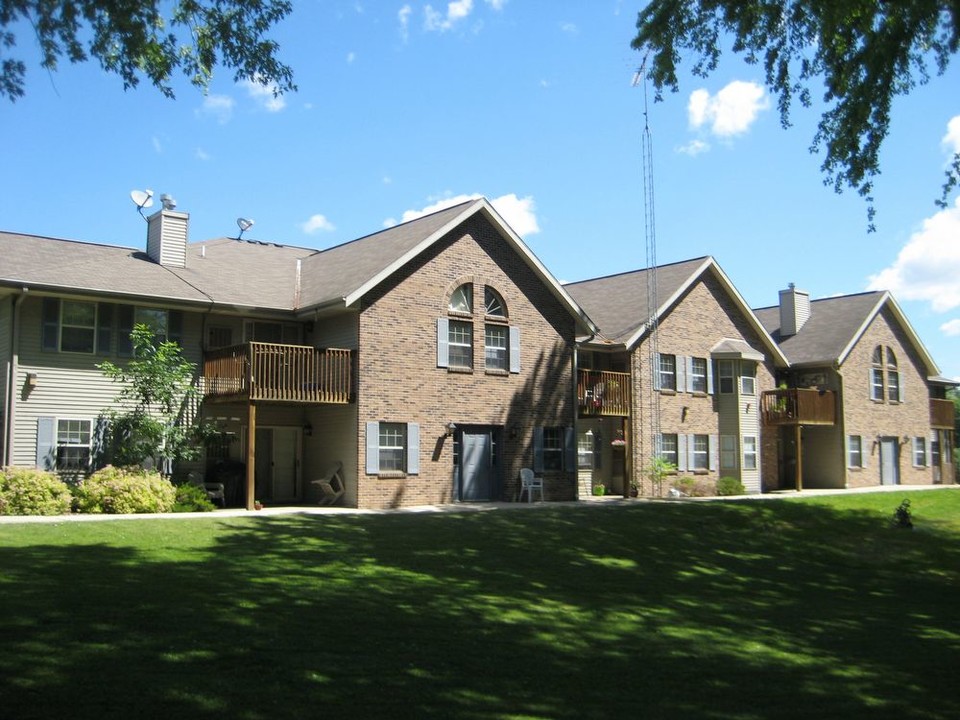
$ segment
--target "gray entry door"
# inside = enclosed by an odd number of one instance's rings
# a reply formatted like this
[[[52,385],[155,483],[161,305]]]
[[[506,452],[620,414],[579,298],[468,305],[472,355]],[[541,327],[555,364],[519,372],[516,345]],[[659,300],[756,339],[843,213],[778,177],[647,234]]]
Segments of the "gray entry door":
[[[492,437],[489,431],[476,433],[464,432],[462,436],[462,461],[460,499],[464,501],[483,501],[492,499],[493,483],[492,450]]]
[[[881,484],[886,485],[895,485],[899,484],[899,444],[897,438],[882,438],[880,444],[881,478]]]

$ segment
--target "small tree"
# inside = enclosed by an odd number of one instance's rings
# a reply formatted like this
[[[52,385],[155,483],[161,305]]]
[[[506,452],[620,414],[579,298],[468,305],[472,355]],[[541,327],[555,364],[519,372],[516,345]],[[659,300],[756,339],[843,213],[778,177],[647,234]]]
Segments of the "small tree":
[[[137,324],[132,331],[133,358],[123,368],[107,361],[97,365],[104,375],[123,386],[115,401],[131,409],[124,412],[111,411],[108,442],[114,465],[140,465],[151,459],[157,467],[164,467],[164,461],[176,462],[198,458],[203,439],[211,432],[210,426],[202,424],[188,426],[178,421],[182,408],[196,397],[196,388],[192,385],[196,365],[183,358],[180,346],[172,341],[159,341],[153,330],[147,324]]]
[[[671,475],[677,471],[677,465],[660,457],[654,457],[644,469],[644,476],[650,481],[651,485],[652,494],[658,496],[662,495],[662,488],[664,479],[667,475]]]

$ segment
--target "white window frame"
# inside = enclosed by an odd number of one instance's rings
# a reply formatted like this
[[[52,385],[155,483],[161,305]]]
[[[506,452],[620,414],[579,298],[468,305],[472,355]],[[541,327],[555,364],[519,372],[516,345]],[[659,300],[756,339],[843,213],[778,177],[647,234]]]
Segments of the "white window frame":
[[[720,435],[720,467],[725,470],[736,469],[738,456],[735,435]]]
[[[419,474],[420,429],[418,423],[388,422],[374,422],[366,422],[366,473],[370,475],[382,475],[390,477]],[[397,460],[383,464],[383,451],[396,454],[399,449],[401,469],[383,467],[384,464],[395,465]],[[385,435],[388,442],[394,442],[394,444],[380,444]],[[382,430],[388,431],[382,435]]]
[[[63,299],[60,303],[60,310],[58,340],[58,352],[82,354],[92,354],[96,353],[97,337],[98,303],[92,302]],[[82,331],[89,334],[89,350],[68,348],[64,347],[64,330]],[[81,306],[85,308],[92,308],[93,313],[91,325],[71,323],[67,323],[68,306]]]
[[[756,395],[756,366],[754,363],[740,362],[740,386],[742,395],[751,396]]]
[[[927,467],[927,440],[923,437],[914,437],[912,440],[913,454],[913,466],[918,468]]]
[[[485,369],[503,372],[508,372],[510,365],[510,339],[509,327],[505,325],[492,323],[486,323],[484,327],[484,353]]]
[[[449,367],[467,369],[473,369],[473,322],[450,318],[448,336],[448,357]]]
[[[658,355],[658,389],[677,392],[677,356],[675,355],[662,353]]]
[[[693,444],[691,455],[693,463],[691,470],[696,471],[709,471],[710,467],[710,443],[708,434],[695,434],[690,437]],[[703,462],[700,462],[701,458]]]
[[[861,436],[857,435],[847,435],[847,464],[848,468],[860,469],[864,467],[863,458],[863,440]]]
[[[735,394],[736,389],[734,361],[730,360],[718,360],[718,382],[720,394]]]
[[[545,426],[543,429],[543,442],[542,446],[543,460],[543,470],[548,471],[560,471],[564,470],[564,442],[565,428],[560,426]]]
[[[578,435],[577,446],[577,459],[578,469],[585,470],[593,470],[595,467],[595,437],[592,432],[588,433],[585,432]]]
[[[57,471],[74,472],[87,472],[91,467],[93,448],[94,422],[88,418],[56,418],[54,444],[54,463]],[[61,463],[61,450],[70,450],[77,449],[86,450],[86,461],[81,465],[66,465]]]
[[[759,450],[756,436],[750,435],[744,435],[742,438],[742,466],[743,470],[749,470],[753,471],[758,469],[758,460]]]
[[[670,463],[675,467],[679,467],[679,439],[677,434],[673,433],[661,433],[659,437],[657,456],[664,461]]]
[[[690,376],[689,383],[691,393],[702,393],[707,394],[709,385],[708,382],[708,367],[709,360],[701,357],[690,357]],[[702,364],[699,369],[698,364]]]

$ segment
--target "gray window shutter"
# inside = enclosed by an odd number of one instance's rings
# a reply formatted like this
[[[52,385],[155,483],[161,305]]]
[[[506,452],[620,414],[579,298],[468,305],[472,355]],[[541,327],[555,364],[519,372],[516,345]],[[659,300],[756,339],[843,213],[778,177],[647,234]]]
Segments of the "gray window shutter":
[[[677,463],[679,471],[686,471],[692,467],[692,460],[688,463],[687,448],[687,435],[681,434],[677,434]]]
[[[694,435],[690,434],[685,436],[687,463],[687,468],[690,470],[695,470],[696,468],[695,452],[696,444]]]
[[[418,423],[407,423],[407,456],[406,471],[408,474],[417,475],[420,471],[420,432]]]
[[[571,471],[577,469],[577,445],[575,432],[575,428],[567,425],[564,429],[563,439],[564,437],[564,471]]]
[[[719,464],[719,440],[718,435],[712,434],[708,436],[708,462],[710,471],[715,471]],[[756,448],[759,455],[759,447]]]
[[[861,467],[866,468],[868,464],[868,459],[870,455],[872,444],[868,444],[868,439],[864,436],[860,436],[861,450]]]
[[[37,436],[36,459],[36,466],[41,469],[51,471],[56,470],[56,419],[53,417],[45,416],[37,418]]]
[[[654,390],[660,390],[661,385],[660,382],[660,352],[655,355],[654,361],[655,365],[652,369],[653,387]]]
[[[602,435],[600,431],[596,431],[594,435],[594,448],[593,446],[594,454],[594,469],[602,469],[602,448],[603,450]]]
[[[134,307],[129,305],[120,305],[117,310],[117,323],[118,327],[117,338],[117,355],[123,357],[130,357],[133,353],[133,347],[131,337],[130,338],[134,325]]]
[[[658,458],[662,456],[662,449],[663,443],[662,444],[663,433],[657,433],[654,439],[654,456]]]
[[[898,401],[901,403],[905,402],[904,374],[901,373],[898,378]]]
[[[114,305],[109,303],[98,303],[97,316],[97,335],[96,350],[98,354],[109,354],[112,348],[112,337],[114,314]]]
[[[509,329],[509,369],[511,373],[519,373],[521,368],[520,361],[520,327],[511,326]]]
[[[714,391],[713,363],[708,357],[706,362],[707,382],[707,393],[712,395]]]
[[[446,318],[437,318],[437,367],[449,367],[449,320]]]
[[[366,474],[377,474],[379,471],[379,422],[366,422]]]
[[[676,388],[677,392],[691,392],[692,388],[690,387],[692,374],[692,358],[688,356],[676,356]]]
[[[534,443],[533,450],[533,470],[538,473],[543,471],[543,451],[544,431],[543,427],[538,426],[534,427],[533,438]]]
[[[183,343],[183,312],[171,309],[168,313],[167,340],[171,342],[175,342],[182,347]]]
[[[932,431],[929,438],[927,439],[926,454],[926,463],[927,467],[932,467],[933,463],[933,446],[936,441],[937,437],[936,431]]]

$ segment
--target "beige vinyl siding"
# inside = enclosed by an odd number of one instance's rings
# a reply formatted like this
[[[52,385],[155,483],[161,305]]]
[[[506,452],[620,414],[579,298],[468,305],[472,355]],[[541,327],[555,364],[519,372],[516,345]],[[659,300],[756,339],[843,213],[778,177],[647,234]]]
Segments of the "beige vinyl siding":
[[[32,466],[36,463],[37,418],[48,416],[64,419],[94,419],[113,406],[119,387],[103,375],[96,365],[106,359],[122,364],[115,354],[101,355],[40,351],[41,314],[41,298],[29,298],[21,308],[20,360],[14,387],[23,387],[27,373],[37,373],[37,386],[26,396],[18,396],[12,461],[15,465]],[[200,361],[200,314],[184,313],[183,334],[184,356],[194,364]]]
[[[759,413],[759,384],[755,384],[755,395],[749,395],[739,394],[739,417],[740,431],[738,435],[740,475],[740,479],[748,494],[759,494],[761,490],[761,470],[762,464]],[[746,469],[743,465],[744,436],[751,436],[755,438],[757,460],[755,469]]]
[[[314,501],[318,498],[315,486],[310,485],[310,481],[318,478],[327,466],[336,461],[340,461],[344,467],[341,472],[345,485],[345,494],[338,504],[349,507],[357,507],[357,469],[359,426],[357,405],[353,403],[348,405],[330,405],[312,409],[308,413],[308,420],[313,428],[311,437],[304,437],[304,498],[309,501]]]
[[[354,312],[347,312],[318,320],[315,324],[313,334],[313,346],[323,348],[329,348],[358,349],[358,314]]]

